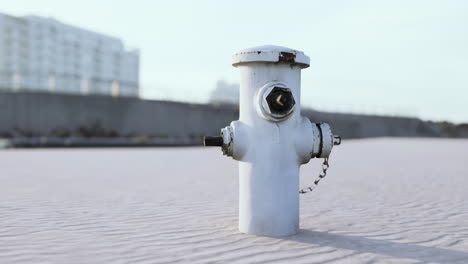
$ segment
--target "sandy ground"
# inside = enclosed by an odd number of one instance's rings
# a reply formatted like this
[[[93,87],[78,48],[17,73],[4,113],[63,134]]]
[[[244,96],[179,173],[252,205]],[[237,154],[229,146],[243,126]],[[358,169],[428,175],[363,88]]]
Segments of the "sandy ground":
[[[237,232],[237,162],[223,156],[218,148],[85,149],[11,150],[0,150],[0,263],[275,263],[468,263],[468,140],[428,139],[371,139],[345,142],[334,150],[328,176],[312,194],[301,195],[301,234],[281,239],[246,235]],[[308,185],[318,173],[320,160],[316,160],[302,167],[301,184]]]

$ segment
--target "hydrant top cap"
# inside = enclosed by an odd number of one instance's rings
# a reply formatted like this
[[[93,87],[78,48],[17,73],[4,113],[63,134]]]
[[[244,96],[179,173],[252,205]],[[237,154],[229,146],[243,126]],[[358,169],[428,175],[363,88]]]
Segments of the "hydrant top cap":
[[[264,45],[242,50],[233,55],[232,65],[237,66],[244,63],[255,62],[289,63],[288,64],[298,65],[302,68],[307,68],[310,64],[310,58],[303,53],[303,52],[285,47],[269,45]]]

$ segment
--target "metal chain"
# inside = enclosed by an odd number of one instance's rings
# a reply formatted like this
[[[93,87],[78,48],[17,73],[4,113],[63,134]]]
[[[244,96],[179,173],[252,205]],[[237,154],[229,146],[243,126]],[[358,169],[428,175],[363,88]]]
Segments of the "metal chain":
[[[322,171],[319,175],[317,179],[314,181],[314,185],[310,186],[311,187],[304,188],[299,191],[300,194],[304,194],[310,192],[314,190],[320,181],[322,179],[327,176],[327,171],[329,167],[328,158],[324,158],[324,160],[322,164]]]

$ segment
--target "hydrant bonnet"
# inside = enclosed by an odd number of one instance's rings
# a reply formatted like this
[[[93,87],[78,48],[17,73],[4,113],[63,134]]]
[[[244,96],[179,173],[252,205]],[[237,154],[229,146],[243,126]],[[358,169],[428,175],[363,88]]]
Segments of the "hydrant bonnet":
[[[242,50],[233,55],[232,64],[233,66],[237,66],[243,64],[251,62],[262,62],[281,63],[285,63],[293,65],[297,65],[303,68],[309,67],[310,63],[310,58],[303,53],[303,52],[292,49],[285,47],[269,45],[265,45]]]

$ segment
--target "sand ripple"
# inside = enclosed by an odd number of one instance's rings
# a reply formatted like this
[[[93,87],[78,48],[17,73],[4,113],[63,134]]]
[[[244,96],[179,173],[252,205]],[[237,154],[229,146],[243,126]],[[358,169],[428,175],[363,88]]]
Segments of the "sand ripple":
[[[468,140],[402,139],[377,139],[344,142],[332,155],[329,175],[312,194],[301,196],[301,234],[281,239],[250,236],[237,232],[237,167],[235,162],[222,156],[219,150],[199,148],[39,150],[16,150],[0,151],[0,263],[428,263],[468,263]],[[315,161],[301,169],[301,181],[305,186],[319,170],[319,162]]]

